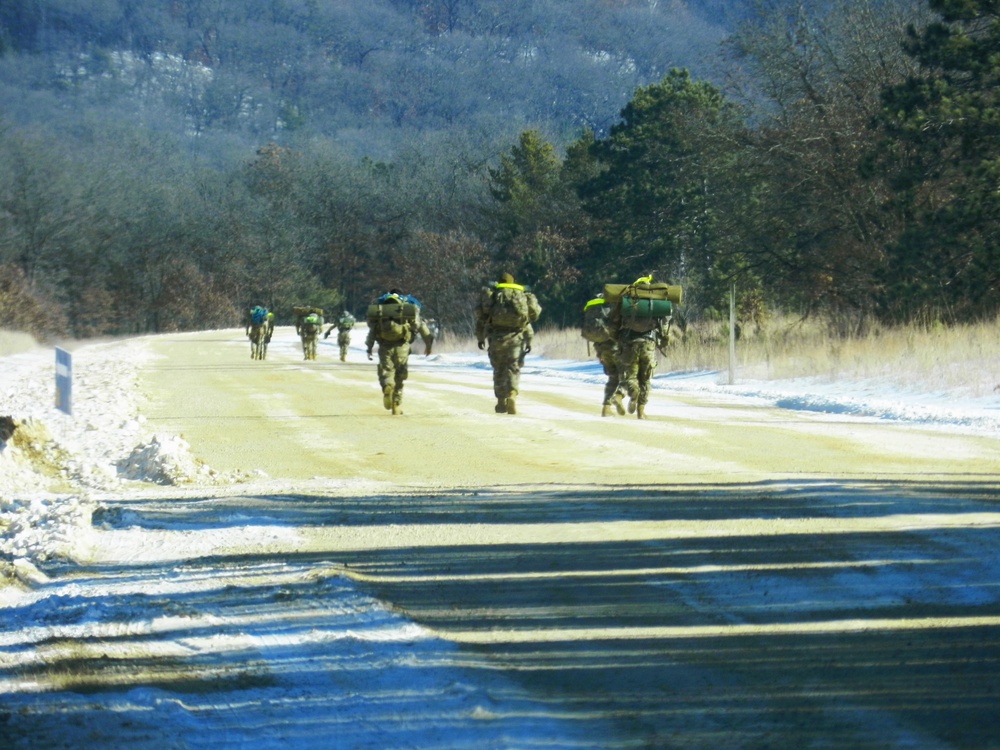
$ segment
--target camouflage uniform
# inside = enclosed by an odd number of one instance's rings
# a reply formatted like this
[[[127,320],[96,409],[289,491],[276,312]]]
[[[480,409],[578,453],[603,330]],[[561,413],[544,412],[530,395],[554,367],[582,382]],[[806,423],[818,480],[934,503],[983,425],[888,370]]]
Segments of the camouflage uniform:
[[[405,381],[408,376],[408,361],[411,345],[419,334],[425,345],[424,357],[430,355],[434,339],[424,322],[418,318],[416,322],[407,322],[407,331],[401,341],[388,341],[380,336],[377,324],[369,323],[369,329],[366,339],[367,358],[372,360],[374,344],[378,342],[378,364],[377,371],[379,384],[383,394],[383,406],[394,414],[402,414],[401,403]]]
[[[253,323],[253,309],[250,310],[245,322],[245,334],[251,339],[251,358],[265,359],[267,346],[270,342],[273,334],[274,326],[273,313],[263,308],[258,309],[265,311],[264,320],[258,324]]]
[[[296,332],[301,338],[305,360],[315,360],[317,351],[317,339],[324,323],[322,313],[314,311],[296,318]],[[308,321],[311,316],[315,316],[316,322]]]
[[[599,361],[607,378],[602,405],[602,416],[610,416],[613,405],[621,415],[626,413],[621,401],[624,395],[621,385],[620,374],[621,365],[620,356],[620,347],[616,338],[616,329],[611,317],[611,308],[604,302],[603,295],[599,295],[584,306],[584,337],[593,344]]]
[[[623,391],[620,374],[621,364],[621,357],[620,344],[612,337],[604,342],[594,343],[595,351],[607,378],[604,390],[604,396],[602,410],[602,416],[609,416],[611,406],[615,407],[620,414],[624,414],[625,410],[622,405]]]
[[[334,328],[338,328],[338,336],[337,340],[339,348],[340,361],[346,361],[347,350],[351,340],[351,333],[356,322],[354,317],[349,311],[343,311],[335,323],[327,331],[324,335],[324,339],[328,338]]]
[[[490,309],[493,289],[485,288],[476,311],[476,335],[480,349],[484,348],[488,339],[488,353],[493,372],[494,393],[497,399],[496,413],[516,414],[516,400],[519,390],[519,377],[526,353],[530,353],[534,331],[530,322],[520,329],[506,329],[492,325]],[[514,284],[509,274],[504,274],[501,281],[492,288],[512,287],[520,289],[526,297],[529,319],[534,322],[540,314],[541,308],[534,294]]]
[[[621,363],[620,378],[629,398],[628,412],[633,413],[638,411],[638,418],[645,418],[645,407],[649,399],[650,382],[657,365],[656,350],[668,343],[668,330],[666,324],[661,322],[653,330],[642,333],[634,332],[623,328],[619,330],[618,343],[620,347],[620,359]]]

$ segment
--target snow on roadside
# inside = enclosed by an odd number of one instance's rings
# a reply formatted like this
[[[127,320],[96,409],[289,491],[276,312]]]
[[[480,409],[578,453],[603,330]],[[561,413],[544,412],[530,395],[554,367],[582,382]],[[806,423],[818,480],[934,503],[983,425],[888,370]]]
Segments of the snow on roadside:
[[[90,525],[94,491],[117,491],[137,482],[173,485],[191,482],[232,482],[235,477],[221,477],[193,459],[186,443],[179,436],[151,435],[138,409],[137,372],[151,357],[142,339],[87,345],[73,352],[72,416],[55,407],[55,361],[53,349],[38,348],[1,358],[0,417],[15,429],[0,446],[0,570],[23,579],[39,576],[33,564],[65,554],[73,528]]]
[[[769,405],[777,408],[878,419],[956,431],[992,434],[1000,433],[1000,384],[991,396],[974,398],[949,391],[934,392],[917,388],[904,389],[879,381],[848,381],[817,377],[807,377],[784,380],[751,380],[737,376],[733,385],[728,384],[728,373],[719,371],[661,372],[655,374],[652,382],[653,396],[686,393],[706,395],[718,400]],[[554,375],[577,381],[604,385],[605,378],[598,363],[569,360],[547,360],[529,355],[522,371],[524,375]]]

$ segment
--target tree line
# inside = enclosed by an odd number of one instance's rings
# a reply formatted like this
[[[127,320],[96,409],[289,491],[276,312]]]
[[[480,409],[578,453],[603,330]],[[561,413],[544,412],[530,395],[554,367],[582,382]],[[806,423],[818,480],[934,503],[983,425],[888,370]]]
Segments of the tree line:
[[[88,336],[235,325],[251,304],[266,304],[283,319],[297,303],[361,310],[373,296],[395,285],[419,297],[446,328],[467,333],[478,289],[505,269],[534,288],[550,325],[578,325],[581,305],[608,280],[629,280],[648,273],[686,286],[685,316],[689,321],[718,315],[735,283],[742,318],[761,320],[771,308],[827,317],[847,333],[874,322],[965,321],[996,316],[1000,300],[997,90],[1000,11],[990,0],[929,0],[925,3],[836,0],[813,8],[783,0],[761,0],[749,5],[719,51],[725,75],[713,82],[678,67],[635,89],[608,129],[584,128],[563,141],[541,128],[525,128],[498,151],[458,127],[406,138],[388,159],[360,157],[328,137],[274,139],[248,151],[237,142],[210,152],[190,148],[190,136],[96,118],[78,123],[73,138],[0,120],[0,308],[6,320],[41,335]]]

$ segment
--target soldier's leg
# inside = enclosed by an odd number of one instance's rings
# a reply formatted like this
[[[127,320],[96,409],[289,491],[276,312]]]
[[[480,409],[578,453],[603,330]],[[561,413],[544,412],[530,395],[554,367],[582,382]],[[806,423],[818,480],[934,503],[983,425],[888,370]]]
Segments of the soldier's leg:
[[[506,376],[506,357],[502,346],[499,341],[491,341],[489,346],[488,353],[489,359],[493,372],[493,383],[495,396],[499,399],[505,398],[507,393]]]
[[[620,361],[621,365],[619,374],[621,387],[625,390],[629,399],[628,411],[633,414],[637,406],[639,394],[638,371],[638,361],[636,355],[636,347],[634,343],[624,344],[621,350]]]
[[[656,366],[656,359],[655,344],[650,341],[645,343],[639,351],[637,378],[639,386],[638,403],[638,418],[645,418],[645,406],[648,402],[652,376]]]
[[[388,410],[392,408],[392,403],[395,379],[395,363],[391,355],[392,349],[380,343],[379,346],[379,359],[378,372],[379,384],[383,394],[383,407]]]
[[[516,400],[519,388],[519,377],[523,352],[522,336],[516,335],[499,340],[493,348],[495,353],[492,357],[494,363],[494,374],[495,394],[498,400],[496,409],[498,413],[516,414]]]
[[[394,356],[396,365],[395,370],[395,375],[393,401],[394,413],[397,413],[397,409],[401,404],[404,386],[405,382],[408,377],[408,359],[410,351],[410,347],[408,343],[394,348]]]

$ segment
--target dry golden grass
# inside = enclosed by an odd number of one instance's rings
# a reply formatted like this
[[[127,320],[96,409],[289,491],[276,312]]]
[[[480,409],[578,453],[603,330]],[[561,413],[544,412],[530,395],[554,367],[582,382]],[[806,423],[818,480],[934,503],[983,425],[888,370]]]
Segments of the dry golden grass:
[[[30,334],[19,331],[0,330],[0,356],[11,355],[27,351],[37,346],[37,342]]]

